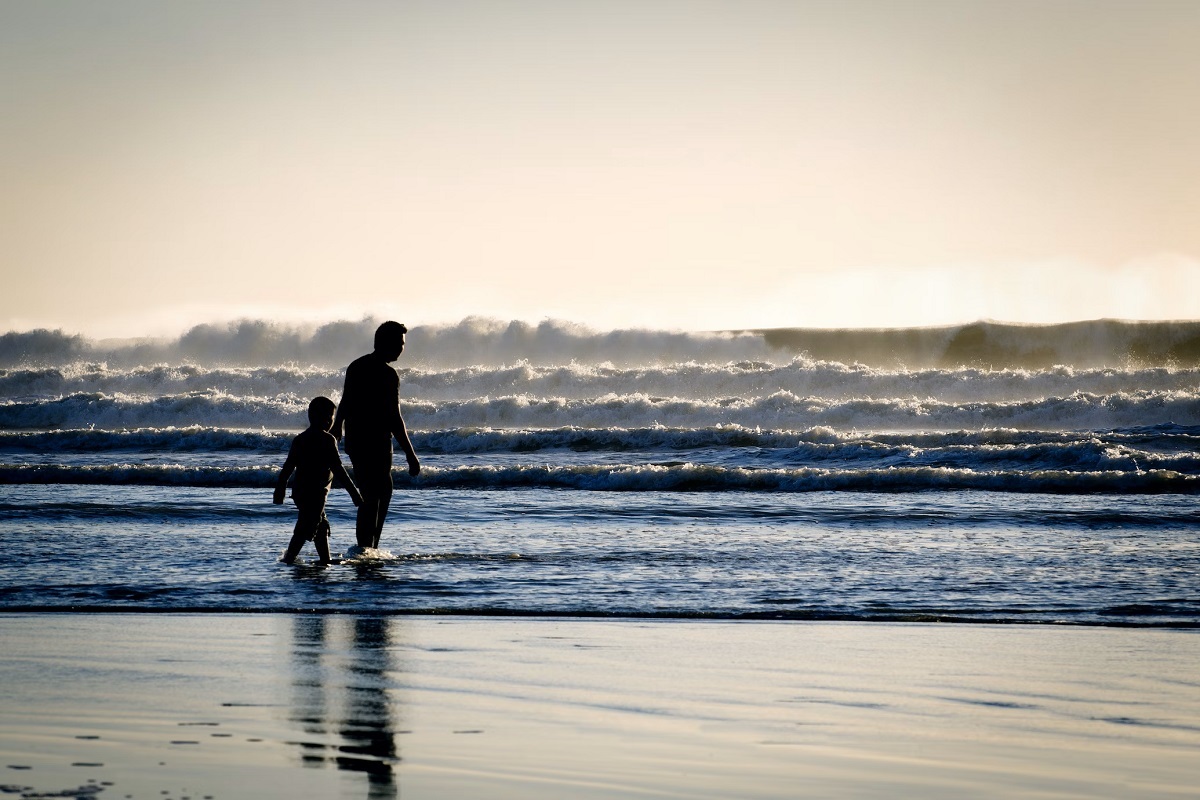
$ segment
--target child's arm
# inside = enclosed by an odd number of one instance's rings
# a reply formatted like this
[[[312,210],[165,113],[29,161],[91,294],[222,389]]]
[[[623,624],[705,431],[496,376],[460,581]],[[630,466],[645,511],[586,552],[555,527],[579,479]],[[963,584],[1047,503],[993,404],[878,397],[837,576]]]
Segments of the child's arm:
[[[343,395],[341,401],[337,406],[335,414],[334,422],[330,430],[331,435],[334,437],[335,441],[340,441],[343,437],[343,428],[346,415],[347,405],[347,401],[352,399],[352,394],[348,393],[350,376],[350,370],[347,368],[347,373],[346,380],[343,387]]]
[[[327,434],[324,446],[326,463],[332,472],[345,487],[356,507],[362,504],[362,496],[341,462],[336,440],[331,434]]]
[[[339,460],[334,469],[335,476],[339,479],[350,495],[353,503],[356,507],[360,506],[362,502],[362,497],[358,489]]]
[[[274,490],[273,501],[274,504],[283,504],[286,492],[286,486],[289,478],[294,470],[296,465],[290,452],[282,467]]]

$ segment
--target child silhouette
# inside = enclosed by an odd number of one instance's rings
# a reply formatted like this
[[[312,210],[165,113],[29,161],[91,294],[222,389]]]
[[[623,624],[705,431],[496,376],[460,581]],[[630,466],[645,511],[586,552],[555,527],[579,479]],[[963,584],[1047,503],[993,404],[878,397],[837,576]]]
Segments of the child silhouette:
[[[281,560],[287,564],[292,564],[307,540],[313,540],[321,564],[331,564],[329,545],[330,527],[324,511],[325,504],[334,475],[342,482],[356,507],[362,503],[362,496],[341,463],[336,440],[329,432],[333,424],[336,406],[328,397],[320,396],[311,401],[308,408],[309,427],[294,438],[287,457],[281,469],[274,492],[273,503],[283,504],[288,480],[294,471],[296,475],[292,490],[292,497],[298,509],[298,516],[293,535]]]

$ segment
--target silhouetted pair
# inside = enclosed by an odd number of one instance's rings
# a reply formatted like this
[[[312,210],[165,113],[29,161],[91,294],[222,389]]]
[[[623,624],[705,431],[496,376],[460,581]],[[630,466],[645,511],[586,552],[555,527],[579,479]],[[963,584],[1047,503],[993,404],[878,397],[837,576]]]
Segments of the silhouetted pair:
[[[412,477],[420,474],[420,464],[410,440],[399,407],[399,376],[391,365],[405,349],[406,326],[389,320],[375,331],[373,352],[356,359],[347,368],[340,407],[324,396],[313,399],[308,408],[310,427],[295,437],[276,484],[273,501],[282,504],[289,476],[295,471],[292,495],[298,510],[297,524],[282,561],[293,563],[305,541],[313,540],[321,563],[330,563],[329,526],[323,509],[335,474],[343,484],[357,507],[356,536],[359,548],[378,548],[393,489],[392,475],[393,439],[403,448]],[[354,481],[347,474],[338,455],[337,442],[345,433],[345,449],[353,467]]]

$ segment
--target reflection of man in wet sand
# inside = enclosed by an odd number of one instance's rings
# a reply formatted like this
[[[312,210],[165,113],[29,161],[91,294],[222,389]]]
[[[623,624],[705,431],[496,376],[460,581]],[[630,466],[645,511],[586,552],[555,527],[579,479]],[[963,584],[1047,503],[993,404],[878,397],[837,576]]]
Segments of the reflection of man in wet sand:
[[[396,766],[402,760],[396,742],[396,719],[401,710],[388,690],[393,669],[393,629],[399,626],[389,618],[362,616],[351,620],[332,619],[327,615],[300,615],[293,617],[293,695],[290,718],[304,735],[304,739],[289,743],[299,746],[303,766],[334,765],[338,770],[366,774],[368,799],[389,800],[400,797]],[[326,743],[334,733],[342,742],[333,747]],[[347,652],[343,646],[348,639],[353,647]],[[352,624],[352,639],[345,634]]]
[[[364,499],[357,512],[356,528],[357,544],[361,547],[378,547],[393,490],[392,475],[393,436],[405,452],[410,474],[415,477],[420,471],[420,465],[407,433],[399,407],[399,375],[390,365],[403,352],[407,330],[400,322],[388,321],[379,326],[374,336],[374,351],[355,360],[347,368],[343,394],[331,432],[339,440],[345,432],[345,450],[352,463],[355,481]]]

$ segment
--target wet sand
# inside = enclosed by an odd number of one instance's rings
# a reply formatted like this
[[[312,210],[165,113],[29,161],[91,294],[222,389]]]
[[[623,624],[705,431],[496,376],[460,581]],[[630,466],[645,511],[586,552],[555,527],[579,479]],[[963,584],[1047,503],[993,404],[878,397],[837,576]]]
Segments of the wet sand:
[[[123,798],[466,798],[1195,797],[1200,767],[1200,633],[1190,631],[1020,626],[269,615],[0,614],[0,787],[15,794]]]

